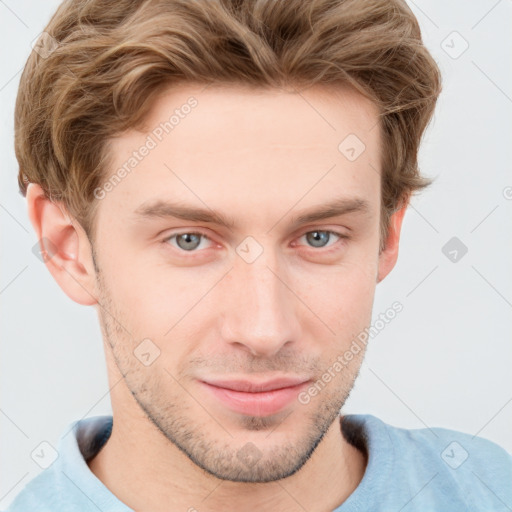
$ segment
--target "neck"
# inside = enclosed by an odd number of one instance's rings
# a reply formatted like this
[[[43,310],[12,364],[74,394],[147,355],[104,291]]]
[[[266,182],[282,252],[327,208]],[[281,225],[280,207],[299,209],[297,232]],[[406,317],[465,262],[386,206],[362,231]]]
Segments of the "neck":
[[[299,471],[289,477],[270,483],[244,483],[221,480],[205,472],[197,466],[159,431],[142,413],[138,416],[118,417],[115,413],[112,434],[104,447],[89,463],[90,469],[114,495],[131,508],[138,511],[200,510],[204,512],[222,511],[226,509],[226,503],[230,503],[230,508],[243,512],[255,510],[289,512],[302,511],[318,512],[331,511],[342,504],[355,489],[363,477],[366,465],[366,456],[345,440],[341,430],[341,416],[334,422],[310,458]]]

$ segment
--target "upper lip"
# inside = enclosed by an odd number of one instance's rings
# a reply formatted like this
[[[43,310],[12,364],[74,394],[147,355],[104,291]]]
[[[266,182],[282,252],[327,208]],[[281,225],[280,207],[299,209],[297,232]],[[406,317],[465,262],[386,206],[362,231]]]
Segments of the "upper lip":
[[[214,386],[232,390],[246,392],[261,392],[275,390],[299,385],[308,381],[308,378],[300,377],[281,377],[262,381],[251,381],[242,379],[226,380],[204,380],[202,381],[208,384]]]

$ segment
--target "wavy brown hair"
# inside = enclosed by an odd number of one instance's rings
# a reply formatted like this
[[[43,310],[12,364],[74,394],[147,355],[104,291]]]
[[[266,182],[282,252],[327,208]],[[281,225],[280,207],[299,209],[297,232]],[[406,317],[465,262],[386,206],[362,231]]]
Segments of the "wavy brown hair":
[[[15,110],[15,151],[19,166],[18,185],[24,196],[29,182],[40,183],[48,199],[61,202],[72,216],[78,220],[92,241],[94,237],[94,214],[98,201],[93,194],[106,178],[109,170],[109,139],[128,129],[140,129],[157,95],[171,85],[185,82],[242,84],[258,88],[307,87],[319,84],[334,86],[352,86],[379,107],[382,146],[381,157],[381,250],[384,246],[391,214],[403,206],[412,193],[429,185],[432,181],[419,174],[417,155],[421,137],[432,116],[441,87],[440,72],[434,60],[423,44],[418,22],[403,0],[65,0],[48,23],[36,49],[30,54],[21,77]]]

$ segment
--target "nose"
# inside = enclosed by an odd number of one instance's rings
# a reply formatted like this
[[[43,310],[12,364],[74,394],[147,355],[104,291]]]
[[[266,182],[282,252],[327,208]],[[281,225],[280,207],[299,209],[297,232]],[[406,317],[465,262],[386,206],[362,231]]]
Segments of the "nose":
[[[234,267],[229,273],[225,281],[223,291],[229,298],[222,316],[222,336],[226,342],[247,350],[254,356],[269,358],[273,357],[287,344],[291,345],[299,339],[300,329],[296,311],[298,300],[291,289],[287,277],[287,273],[281,270],[274,257],[264,257],[265,251],[255,262],[248,263],[240,259],[235,262]]]

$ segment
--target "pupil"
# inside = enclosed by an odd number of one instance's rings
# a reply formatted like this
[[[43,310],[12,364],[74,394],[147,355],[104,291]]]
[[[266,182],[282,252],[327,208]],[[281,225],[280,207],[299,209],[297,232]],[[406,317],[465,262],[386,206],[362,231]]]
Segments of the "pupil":
[[[325,245],[329,238],[329,234],[327,232],[323,231],[313,231],[308,235],[309,239],[308,242],[311,242],[313,246],[318,247]]]
[[[195,234],[187,233],[184,234],[179,236],[178,239],[178,245],[183,249],[192,249],[198,246],[198,244],[199,236]],[[185,241],[182,245],[181,241]]]

